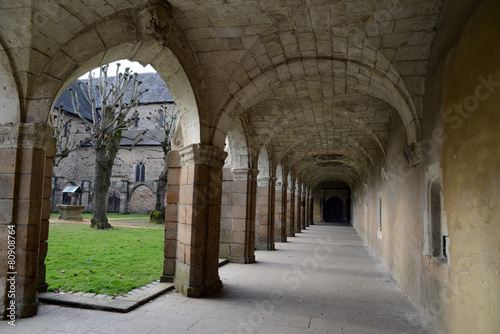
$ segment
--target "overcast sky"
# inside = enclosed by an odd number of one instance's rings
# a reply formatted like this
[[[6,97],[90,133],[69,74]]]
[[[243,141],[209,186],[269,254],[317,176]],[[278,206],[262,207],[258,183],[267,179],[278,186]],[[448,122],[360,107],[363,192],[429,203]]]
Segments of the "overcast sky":
[[[114,76],[116,73],[116,64],[120,62],[120,71],[122,72],[124,71],[126,67],[130,67],[133,72],[141,73],[150,72],[157,72],[149,65],[148,64],[145,68],[140,64],[137,62],[133,62],[123,59],[124,60],[119,60],[112,63],[110,63],[110,66],[108,70],[108,76]],[[97,77],[99,76],[99,68],[93,70],[94,76]],[[78,79],[87,79],[88,77],[88,72],[87,72]]]

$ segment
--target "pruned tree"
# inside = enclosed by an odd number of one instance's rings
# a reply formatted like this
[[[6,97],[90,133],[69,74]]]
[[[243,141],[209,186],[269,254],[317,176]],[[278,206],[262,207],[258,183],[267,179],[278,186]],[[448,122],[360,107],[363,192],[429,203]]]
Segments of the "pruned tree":
[[[78,82],[91,107],[92,121],[82,116],[76,92],[71,89],[70,93],[74,109],[82,120],[86,123],[86,128],[90,135],[90,141],[95,153],[95,171],[92,204],[92,213],[91,228],[106,229],[111,228],[107,218],[107,208],[108,192],[111,182],[111,173],[118,151],[123,148],[131,150],[140,140],[141,132],[132,138],[125,137],[124,133],[134,122],[138,114],[137,109],[141,95],[148,90],[139,90],[141,83],[137,77],[138,73],[134,73],[127,67],[123,73],[119,73],[120,65],[118,63],[116,74],[112,82],[108,81],[108,65],[101,66],[97,85],[91,71],[87,83]],[[120,147],[120,141],[125,138],[130,140],[134,143],[128,148]],[[96,97],[100,99],[100,109],[98,110]]]
[[[160,143],[164,154],[163,161],[164,159],[163,169],[159,176],[156,195],[155,209],[151,212],[150,219],[151,222],[158,223],[164,222],[165,214],[165,205],[164,203],[167,185],[168,171],[166,160],[167,155],[171,148],[171,141],[177,124],[178,108],[174,103],[171,111],[166,104],[162,104],[158,110],[150,114],[149,118],[153,120],[156,128],[160,130],[161,136],[159,137],[153,135],[149,138]]]
[[[70,153],[80,148],[83,141],[81,140],[79,141],[77,136],[79,132],[77,131],[73,134],[72,127],[73,119],[65,116],[65,114],[62,109],[63,105],[56,108],[53,114],[54,133],[54,137],[56,140],[56,153],[53,162],[53,167],[58,167],[62,160],[68,157]]]

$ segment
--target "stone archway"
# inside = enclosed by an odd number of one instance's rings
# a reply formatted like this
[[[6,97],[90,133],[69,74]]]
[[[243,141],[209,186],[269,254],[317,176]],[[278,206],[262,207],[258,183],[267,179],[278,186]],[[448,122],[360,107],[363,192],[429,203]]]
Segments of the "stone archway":
[[[50,111],[59,94],[80,75],[100,65],[124,58],[145,64],[151,63],[166,82],[172,95],[180,109],[179,124],[172,145],[177,148],[201,141],[198,100],[203,100],[197,67],[182,31],[176,24],[167,5],[148,5],[144,8],[128,9],[90,20],[77,31],[69,30],[65,43],[54,43],[49,56],[38,59],[30,74],[30,78],[17,84],[15,78],[22,77],[23,68],[14,73],[4,65],[9,63],[4,51],[0,51],[1,68],[0,76],[9,85],[8,99],[0,98],[7,108],[2,108],[1,119],[5,125],[6,135],[2,138],[11,138],[10,142],[4,141],[1,148],[11,149],[10,154],[16,162],[11,164],[24,172],[23,187],[29,193],[21,194],[19,203],[12,199],[13,213],[16,205],[29,208],[15,218],[30,223],[30,233],[38,237],[32,237],[25,255],[26,259],[19,257],[19,262],[26,263],[26,270],[18,270],[19,284],[16,297],[19,318],[36,314],[36,291],[46,290],[44,261],[48,247],[47,243],[50,212],[50,189],[54,148],[51,144],[52,128],[48,124]],[[169,260],[165,258],[164,273],[175,277],[175,254]],[[11,89],[17,88],[24,94],[20,99]],[[33,46],[39,42],[40,34],[32,38]],[[12,184],[13,193],[17,191],[19,184]],[[27,122],[14,127],[9,123],[18,123]],[[20,232],[23,228],[22,224],[16,224]],[[162,20],[153,23],[153,16]],[[27,261],[28,257],[39,261]]]
[[[132,191],[130,198],[129,212],[135,214],[148,214],[154,209],[155,201],[155,197],[153,191],[145,185],[140,185]]]

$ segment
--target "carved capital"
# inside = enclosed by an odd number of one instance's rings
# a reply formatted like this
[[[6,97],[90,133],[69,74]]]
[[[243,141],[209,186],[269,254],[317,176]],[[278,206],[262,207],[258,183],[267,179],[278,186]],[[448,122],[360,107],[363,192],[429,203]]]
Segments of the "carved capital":
[[[418,165],[422,162],[423,156],[422,148],[420,142],[417,142],[409,144],[405,150],[405,156],[411,167],[414,167]]]
[[[388,177],[388,168],[386,167],[382,167],[381,170],[381,176],[383,180],[387,181]]]
[[[24,124],[6,124],[0,125],[0,149],[38,149],[47,150],[52,142],[54,128],[47,124],[28,123]]]
[[[181,160],[181,166],[192,165],[202,165],[214,167],[219,168],[223,168],[225,160],[227,156],[227,152],[213,146],[198,144],[193,144],[180,149],[179,152]]]
[[[259,174],[259,170],[257,169],[243,168],[233,168],[232,171],[234,180],[254,180],[256,179],[258,174]]]
[[[166,45],[172,31],[174,23],[173,22],[172,12],[170,4],[166,1],[157,1],[149,1],[145,8],[139,13],[139,24],[143,38],[147,41],[156,41],[163,45]]]

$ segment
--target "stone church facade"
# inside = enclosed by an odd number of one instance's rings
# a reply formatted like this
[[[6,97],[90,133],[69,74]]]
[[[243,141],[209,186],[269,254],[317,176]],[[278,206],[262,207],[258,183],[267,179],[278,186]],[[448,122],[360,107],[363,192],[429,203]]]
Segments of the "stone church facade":
[[[112,172],[110,190],[108,194],[108,213],[137,214],[148,214],[153,210],[155,205],[158,177],[164,165],[164,154],[160,142],[164,137],[163,131],[157,123],[160,117],[167,117],[159,114],[164,106],[167,113],[172,113],[174,106],[172,98],[161,77],[156,73],[142,73],[137,78],[142,82],[141,89],[146,90],[137,109],[138,115],[137,121],[133,123],[125,135],[131,137],[136,136],[138,132],[146,131],[146,135],[140,136],[138,144],[132,147],[130,140],[122,140],[122,148],[119,152]],[[78,204],[85,206],[84,212],[91,212],[94,174],[94,158],[93,149],[88,145],[84,145],[79,149],[75,150],[56,167],[54,167],[52,188],[51,207],[52,212],[58,212],[57,205],[63,203],[63,190],[70,185],[78,185],[83,192]],[[85,123],[76,115],[69,92],[65,90],[56,102],[55,107],[63,106],[64,116],[66,120],[72,119],[70,136],[77,138],[77,142],[85,139],[88,135],[85,131]],[[71,86],[76,93],[80,103],[81,114],[86,115],[91,115],[90,104],[86,101],[79,85],[75,82]]]
[[[223,287],[218,268],[219,256],[244,264],[259,261],[255,249],[273,250],[276,242],[290,241],[316,221],[329,216],[347,218],[362,239],[437,333],[496,333],[500,327],[500,223],[500,141],[498,135],[500,95],[500,20],[500,4],[497,0],[361,1],[255,0],[199,1],[195,0],[59,1],[54,0],[36,1],[0,1],[0,157],[0,285],[2,318],[6,318],[13,300],[18,318],[37,315],[37,292],[46,289],[44,260],[50,250],[49,227],[52,188],[53,130],[48,120],[56,99],[79,76],[97,66],[124,58],[153,66],[166,83],[181,114],[167,161],[169,167],[162,280],[173,282],[178,292],[193,298],[208,295]],[[16,232],[16,296],[8,297],[9,230]]]

